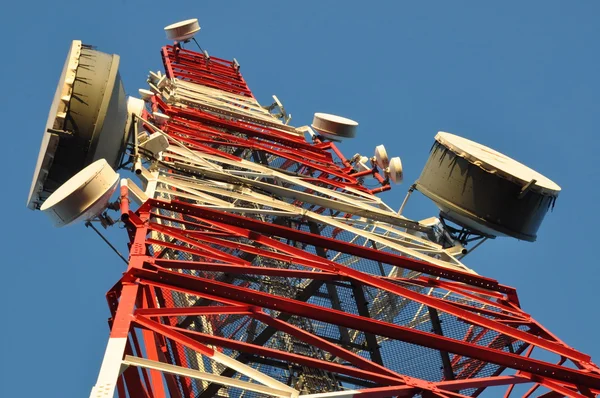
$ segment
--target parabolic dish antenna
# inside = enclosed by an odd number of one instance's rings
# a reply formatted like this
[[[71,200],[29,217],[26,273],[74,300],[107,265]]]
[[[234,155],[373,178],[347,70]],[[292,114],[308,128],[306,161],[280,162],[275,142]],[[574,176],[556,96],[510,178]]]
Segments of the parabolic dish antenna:
[[[333,140],[337,140],[347,138],[351,138],[355,137],[358,124],[357,122],[350,119],[335,115],[323,113],[315,113],[311,127],[321,135]]]
[[[109,165],[116,168],[120,163],[128,138],[125,128],[128,116],[125,92],[118,72],[119,56],[101,52],[83,44],[79,41],[73,41],[70,48],[53,100],[44,132],[27,204],[30,209],[38,209],[49,195],[74,175],[97,159],[105,158]]]
[[[94,218],[105,210],[112,195],[116,191],[119,176],[103,158],[89,165],[71,178],[61,186],[45,201],[40,210],[49,216],[55,226],[62,226],[82,220],[89,220]]]
[[[152,91],[144,89],[139,89],[138,91],[141,98],[146,101],[147,100],[148,100],[153,96],[155,95]]]
[[[440,209],[442,216],[470,230],[492,236],[509,236],[528,241],[535,241],[537,231],[546,213],[553,205],[560,192],[560,187],[548,178],[511,158],[485,146],[461,137],[445,132],[438,132],[429,158],[416,184],[417,189],[436,203]]]
[[[395,184],[400,184],[403,180],[403,170],[402,163],[400,157],[393,157],[389,162],[388,170],[388,174],[391,181]]]
[[[382,169],[386,169],[389,165],[389,159],[384,145],[378,145],[375,149],[375,161],[378,167]]]
[[[164,28],[166,35],[169,40],[180,41],[185,41],[190,39],[201,29],[198,22],[198,19],[189,19],[169,25]]]

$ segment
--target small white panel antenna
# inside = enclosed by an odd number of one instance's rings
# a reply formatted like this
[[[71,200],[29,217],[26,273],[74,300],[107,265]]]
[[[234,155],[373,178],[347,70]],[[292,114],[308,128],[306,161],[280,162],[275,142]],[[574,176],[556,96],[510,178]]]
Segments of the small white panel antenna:
[[[355,137],[358,124],[356,121],[350,119],[335,115],[323,113],[315,113],[311,127],[321,135],[333,140],[338,140],[346,138],[351,138]]]
[[[190,19],[179,22],[169,25],[164,28],[167,38],[167,39],[180,42],[190,40],[201,29],[198,22],[198,19],[194,18],[195,19]]]
[[[270,106],[265,107],[269,112],[273,111],[275,108],[279,108],[279,112],[275,113],[272,115],[283,120],[286,125],[288,124],[292,117],[292,115],[287,113],[282,103],[278,98],[276,95],[272,95],[272,97],[274,101]]]
[[[158,81],[156,84],[156,88],[157,86],[160,90],[161,89],[165,87],[167,82],[167,78],[166,75],[163,75]]]
[[[375,149],[375,162],[380,169],[385,170],[389,165],[389,159],[384,145],[378,145]]]
[[[157,158],[159,154],[168,148],[169,144],[167,137],[163,134],[159,132],[154,132],[156,133],[151,134],[149,138],[139,146],[144,149],[144,152],[149,155],[151,154],[153,157]]]
[[[49,216],[55,226],[59,227],[83,220],[91,220],[100,214],[107,208],[110,198],[117,188],[119,176],[112,168],[105,159],[100,159],[92,163],[69,179],[47,198],[40,210]]]
[[[400,184],[403,180],[403,170],[402,163],[400,157],[394,157],[390,159],[388,168],[387,172],[391,181],[395,184]]]
[[[155,84],[161,79],[161,74],[160,72],[156,72],[150,71],[148,77],[148,82]]]
[[[369,162],[369,158],[365,156],[360,156],[357,162],[357,167],[358,171],[362,171],[371,170],[371,168],[368,163]]]

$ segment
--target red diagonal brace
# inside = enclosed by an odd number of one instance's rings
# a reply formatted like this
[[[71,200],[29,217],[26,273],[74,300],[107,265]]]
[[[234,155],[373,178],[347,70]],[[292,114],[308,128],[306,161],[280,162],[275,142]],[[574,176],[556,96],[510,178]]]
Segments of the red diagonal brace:
[[[468,343],[429,333],[392,324],[290,299],[275,296],[245,288],[202,278],[190,276],[163,270],[151,271],[144,269],[133,269],[129,272],[135,277],[168,284],[191,291],[195,291],[199,294],[208,294],[225,298],[233,298],[237,301],[251,305],[260,306],[287,313],[355,329],[440,350],[447,351],[511,368],[537,374],[543,377],[551,377],[567,382],[584,385],[594,388],[600,388],[600,376],[582,371],[566,368],[513,354]]]
[[[355,246],[361,249],[370,250],[370,249],[323,237],[304,233],[293,229],[263,222],[210,209],[197,207],[181,202],[175,202],[170,203],[151,199],[152,205],[172,210],[176,208],[183,212],[189,212],[193,215],[203,218],[224,229],[271,247],[287,252],[300,258],[305,257],[321,263],[320,269],[324,269],[329,271],[333,268],[342,275],[349,277],[367,285],[387,291],[450,314],[454,315],[469,322],[498,332],[543,348],[577,361],[590,362],[590,357],[564,345],[553,341],[549,341],[454,306],[436,298],[415,292],[379,278],[322,258],[260,234],[254,231],[263,232],[267,230],[275,236],[284,236],[300,241],[305,241],[307,236],[321,241],[312,243],[318,246],[325,247],[334,243],[342,247],[336,250],[348,253],[344,248]],[[397,256],[410,263],[416,261]],[[235,226],[241,223],[246,225],[242,227]]]
[[[373,372],[379,372],[399,379],[399,381],[405,381],[403,376],[384,367],[338,346],[319,337],[276,318],[270,316],[261,312],[255,312],[252,316],[264,323],[291,335],[295,336],[299,339],[329,352],[351,363],[359,368]]]

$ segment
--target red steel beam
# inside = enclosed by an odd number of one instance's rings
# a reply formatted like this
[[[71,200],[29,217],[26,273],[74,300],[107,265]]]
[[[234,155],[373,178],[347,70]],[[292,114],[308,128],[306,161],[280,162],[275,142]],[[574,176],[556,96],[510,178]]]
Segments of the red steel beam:
[[[243,265],[206,262],[201,262],[177,260],[172,260],[156,259],[153,264],[166,268],[173,268],[193,270],[199,270],[213,272],[221,272],[233,274],[246,274],[261,275],[276,276],[294,278],[303,278],[323,280],[344,280],[344,277],[331,272],[321,271],[308,271],[282,268],[260,267]]]
[[[393,385],[399,383],[398,377],[394,377],[378,372],[372,372],[356,368],[301,355],[293,353],[256,345],[237,340],[235,340],[185,329],[173,328],[175,330],[191,338],[207,344],[229,348],[237,351],[264,357],[282,360],[286,362],[295,363],[310,367],[347,375],[372,381],[384,385]]]
[[[231,143],[246,147],[250,149],[262,149],[271,150],[275,153],[283,152],[306,156],[315,161],[331,164],[338,167],[334,162],[331,153],[322,148],[315,146],[311,146],[307,148],[296,148],[292,149],[287,145],[270,140],[265,137],[260,139],[257,137],[241,138],[200,123],[187,120],[184,121],[177,117],[173,117],[169,122],[169,131],[178,135],[182,134],[194,138],[192,139],[212,140],[216,143],[227,145]],[[217,141],[216,138],[222,139],[224,141]]]
[[[231,315],[235,314],[242,315],[252,315],[251,306],[247,305],[236,305],[234,306],[212,306],[190,307],[177,307],[155,308],[139,308],[135,310],[134,315],[138,315],[148,317],[161,317],[165,316],[169,317],[173,316],[208,315],[221,315],[226,314]]]
[[[496,364],[502,366],[532,373],[544,377],[550,377],[570,383],[580,384],[594,388],[600,388],[600,375],[559,366],[501,351],[460,341],[410,328],[392,324],[290,299],[275,296],[245,288],[202,278],[190,276],[163,270],[133,269],[128,272],[133,278],[163,283],[167,283],[171,286],[197,292],[199,294],[205,293],[251,305],[261,306],[266,308],[359,330],[439,350],[446,351]]]
[[[256,310],[252,316],[256,319],[266,324],[286,333],[294,336],[314,346],[322,349],[349,362],[358,368],[373,372],[379,372],[404,382],[405,378],[401,375],[376,363],[375,363],[323,339],[313,334],[301,329],[281,320],[272,317]]]
[[[199,207],[182,202],[176,201],[167,202],[155,199],[148,199],[147,206],[179,211],[211,221],[224,223],[254,231],[282,237],[325,248],[354,255],[360,257],[424,273],[449,279],[468,284],[505,293],[513,293],[514,289],[501,285],[495,280],[461,271],[444,268],[425,262],[382,251],[316,235],[279,225],[264,223],[260,221],[206,208]]]
[[[289,253],[298,258],[311,258],[316,262],[321,262],[318,268],[328,271],[334,271],[363,283],[398,295],[456,316],[471,323],[496,331],[578,361],[585,362],[590,362],[590,357],[560,343],[539,338],[533,335],[457,307],[433,297],[421,294],[382,279],[322,258],[255,232],[267,229],[274,235],[287,237],[304,242],[306,235],[314,238],[347,246],[354,246],[367,250],[374,250],[368,248],[310,234],[274,224],[270,224],[219,211],[190,205],[182,202],[174,201],[170,203],[151,199],[152,205],[179,211],[189,210],[191,214],[212,220],[213,224],[247,238]],[[241,222],[248,222],[253,225],[250,230],[237,226]],[[294,238],[295,234],[300,234],[300,238]],[[350,250],[338,250],[347,253]],[[211,217],[205,217],[206,213]],[[314,244],[322,247],[324,245]]]

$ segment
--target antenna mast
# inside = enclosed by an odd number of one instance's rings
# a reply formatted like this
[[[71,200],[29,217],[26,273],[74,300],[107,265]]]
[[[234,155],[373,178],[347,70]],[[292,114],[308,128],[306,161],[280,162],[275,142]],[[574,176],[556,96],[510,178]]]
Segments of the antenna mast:
[[[408,193],[418,190],[440,206],[440,216],[418,221],[403,216],[375,196],[403,180],[403,165],[399,157],[389,157],[384,145],[377,146],[372,156],[345,157],[334,143],[360,134],[357,121],[317,112],[310,126],[293,127],[281,101],[264,106],[257,101],[240,72],[240,63],[185,48],[201,28],[195,18],[165,27],[166,35],[175,42],[160,49],[165,70],[148,74],[148,88],[139,90],[141,99],[118,100],[123,88],[116,72],[93,81],[95,93],[111,92],[113,96],[99,96],[88,118],[70,126],[68,116],[76,110],[69,96],[78,90],[75,78],[86,72],[78,67],[80,58],[93,50],[74,41],[52,108],[28,205],[46,212],[58,226],[81,220],[106,221],[111,210],[125,227],[130,248],[127,269],[107,295],[111,312],[110,335],[99,375],[90,397],[143,397],[356,397],[421,396],[454,397],[477,396],[484,391],[511,393],[517,383],[546,391],[543,396],[594,396],[600,393],[600,371],[588,356],[566,345],[522,309],[515,289],[478,274],[462,262],[470,247],[499,235],[531,240],[561,189],[552,181],[492,149],[448,133],[439,133],[424,172]],[[73,139],[92,143],[86,157],[69,162]],[[533,349],[555,355],[557,364],[530,358]],[[118,57],[97,52],[102,62],[118,62]],[[103,127],[89,138],[99,119]],[[511,203],[512,214],[502,203]]]

